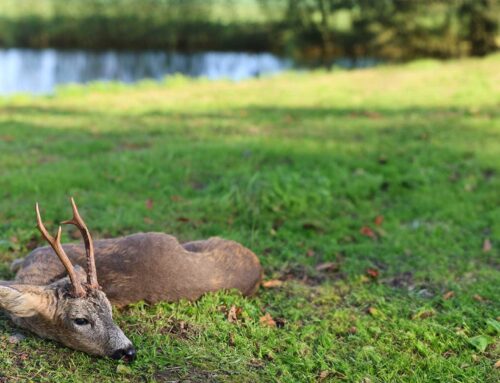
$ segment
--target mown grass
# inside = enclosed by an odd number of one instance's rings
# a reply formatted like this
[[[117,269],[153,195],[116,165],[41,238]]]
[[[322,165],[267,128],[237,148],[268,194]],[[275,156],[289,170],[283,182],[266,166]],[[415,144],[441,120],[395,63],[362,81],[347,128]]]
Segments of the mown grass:
[[[139,348],[138,360],[129,366],[75,352],[30,335],[15,344],[7,339],[18,330],[4,316],[0,316],[0,381],[31,381],[100,382],[130,381],[429,382],[496,382],[499,378],[498,320],[500,219],[500,55],[485,59],[443,63],[430,61],[352,72],[298,73],[237,83],[171,79],[162,84],[142,83],[132,87],[113,84],[66,88],[53,97],[6,99],[0,102],[0,277],[9,278],[8,263],[42,242],[34,227],[33,202],[39,201],[50,226],[70,215],[67,197],[74,195],[95,237],[115,236],[140,231],[165,231],[184,241],[216,235],[240,241],[260,255],[267,279],[283,279],[282,287],[261,289],[255,297],[245,299],[235,293],[209,294],[199,301],[149,306],[141,303],[116,313],[116,320]],[[232,305],[242,310],[236,323],[227,320],[227,312]],[[280,326],[269,328],[259,321],[268,312]]]

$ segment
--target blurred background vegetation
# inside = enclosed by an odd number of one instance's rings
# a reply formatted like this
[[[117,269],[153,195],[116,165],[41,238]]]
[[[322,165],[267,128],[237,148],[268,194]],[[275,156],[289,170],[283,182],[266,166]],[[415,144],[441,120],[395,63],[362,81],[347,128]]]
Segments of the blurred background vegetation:
[[[500,15],[499,0],[316,0],[0,0],[0,46],[6,47],[110,49],[151,49],[183,51],[187,52],[213,50],[267,51],[325,64],[335,57],[361,58],[372,57],[387,60],[406,60],[421,57],[447,58],[486,55],[499,47],[498,27]]]

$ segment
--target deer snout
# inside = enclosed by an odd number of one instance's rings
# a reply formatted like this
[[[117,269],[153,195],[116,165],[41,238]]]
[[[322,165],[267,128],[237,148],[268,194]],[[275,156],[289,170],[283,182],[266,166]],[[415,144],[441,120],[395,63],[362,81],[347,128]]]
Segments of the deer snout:
[[[129,347],[122,349],[116,350],[116,351],[112,353],[111,358],[116,360],[120,360],[122,359],[126,362],[130,363],[134,361],[136,357],[136,352],[135,348],[131,345]]]

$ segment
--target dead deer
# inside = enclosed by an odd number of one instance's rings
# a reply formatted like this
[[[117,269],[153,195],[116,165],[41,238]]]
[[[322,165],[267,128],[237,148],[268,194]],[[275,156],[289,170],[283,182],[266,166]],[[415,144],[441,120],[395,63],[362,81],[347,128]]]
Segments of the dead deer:
[[[0,281],[0,307],[6,311],[16,325],[29,330],[42,337],[57,341],[71,348],[92,354],[130,361],[135,360],[136,352],[131,342],[113,321],[111,305],[123,306],[140,301],[151,303],[162,301],[172,302],[182,299],[195,300],[205,293],[225,289],[238,289],[243,295],[252,295],[257,289],[261,279],[261,266],[255,254],[238,243],[216,237],[182,244],[173,236],[162,233],[139,233],[119,238],[98,240],[94,243],[88,229],[79,213],[75,203],[72,198],[73,218],[61,223],[75,225],[82,234],[84,246],[75,244],[61,245],[61,226],[55,237],[50,236],[43,223],[36,203],[37,227],[51,246],[34,249],[26,258],[13,262],[13,271],[17,271],[14,281]]]

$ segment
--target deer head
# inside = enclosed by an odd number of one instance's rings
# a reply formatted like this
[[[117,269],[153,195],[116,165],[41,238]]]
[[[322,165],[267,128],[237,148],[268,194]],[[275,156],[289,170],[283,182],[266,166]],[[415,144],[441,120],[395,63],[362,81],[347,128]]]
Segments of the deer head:
[[[106,296],[98,284],[94,256],[93,242],[89,232],[78,211],[76,204],[72,197],[73,218],[62,223],[75,225],[80,231],[84,240],[87,259],[87,273],[79,267],[74,267],[61,244],[61,226],[55,237],[51,236],[46,229],[41,219],[38,203],[36,207],[37,227],[50,245],[64,266],[68,276],[57,281],[47,286],[27,285],[16,284],[12,282],[0,285],[0,307],[6,310],[16,324],[33,332],[42,337],[54,340],[74,349],[101,356],[107,356],[128,361],[135,359],[136,352],[131,342],[113,321],[111,306]]]

